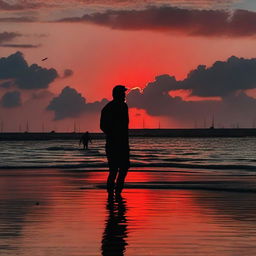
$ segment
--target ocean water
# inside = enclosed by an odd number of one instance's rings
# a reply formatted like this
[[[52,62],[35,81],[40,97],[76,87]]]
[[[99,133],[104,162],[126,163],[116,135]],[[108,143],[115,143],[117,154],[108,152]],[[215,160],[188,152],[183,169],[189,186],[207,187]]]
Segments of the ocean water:
[[[256,138],[252,137],[246,138],[130,138],[131,158],[131,170],[167,170],[173,168],[182,168],[212,170],[235,170],[243,172],[256,172]],[[107,165],[105,153],[105,140],[95,140],[89,145],[90,149],[86,151],[79,147],[78,141],[70,140],[71,141],[57,140],[55,141],[2,141],[0,148],[0,168],[77,168],[96,170],[106,169]]]
[[[255,176],[256,172],[255,153],[256,138],[130,138],[132,166],[126,180],[126,185],[121,198],[108,198],[106,191],[107,167],[103,140],[95,140],[88,151],[81,150],[77,141],[11,141],[1,142],[0,159],[0,255],[13,256],[19,255],[24,256],[30,255],[39,256],[51,255],[66,256],[118,255],[133,256],[165,255],[186,256],[205,256],[256,255],[256,204],[255,197],[256,187]]]

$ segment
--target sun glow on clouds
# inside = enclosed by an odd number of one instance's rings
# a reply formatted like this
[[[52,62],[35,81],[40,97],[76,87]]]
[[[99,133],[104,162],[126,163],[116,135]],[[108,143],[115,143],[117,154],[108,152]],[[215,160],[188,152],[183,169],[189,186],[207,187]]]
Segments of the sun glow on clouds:
[[[179,128],[183,126],[183,124],[178,121],[173,119],[169,117],[162,116],[154,117],[149,115],[145,110],[141,109],[133,108],[129,108],[129,120],[130,120],[129,124],[129,128],[132,129],[156,129],[163,128],[161,129],[173,127],[174,128]]]
[[[213,101],[221,101],[221,97],[205,97],[191,96],[191,94],[192,90],[172,90],[174,91],[170,91],[169,94],[172,97],[181,97],[183,101],[208,101],[206,100]]]
[[[158,128],[159,124],[158,119],[152,117],[146,113],[146,111],[139,109],[134,108],[130,108],[129,111],[129,117],[130,121],[129,128],[132,129],[152,128]]]

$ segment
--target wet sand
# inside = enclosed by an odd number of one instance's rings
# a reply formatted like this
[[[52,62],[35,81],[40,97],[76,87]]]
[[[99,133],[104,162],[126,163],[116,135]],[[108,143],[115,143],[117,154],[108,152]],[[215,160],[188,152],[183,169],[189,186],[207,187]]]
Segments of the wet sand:
[[[124,191],[122,198],[108,199],[103,185],[108,173],[102,172],[86,172],[75,170],[47,169],[11,170],[0,170],[0,255],[56,255],[60,256],[87,255],[129,255],[133,256],[154,255],[256,255],[256,205],[253,176],[219,176],[215,174],[206,177],[201,175],[200,171],[191,173],[189,171],[168,173],[144,172],[130,172],[127,181],[127,187]]]

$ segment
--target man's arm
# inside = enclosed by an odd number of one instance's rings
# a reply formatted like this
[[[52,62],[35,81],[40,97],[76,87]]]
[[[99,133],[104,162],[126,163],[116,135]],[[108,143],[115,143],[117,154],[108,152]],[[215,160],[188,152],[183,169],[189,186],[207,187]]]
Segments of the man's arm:
[[[129,109],[127,104],[125,103],[126,109],[126,113],[127,123],[128,129],[129,127]]]
[[[110,119],[109,114],[106,107],[104,107],[101,112],[100,124],[100,128],[106,135],[109,131],[109,127]]]

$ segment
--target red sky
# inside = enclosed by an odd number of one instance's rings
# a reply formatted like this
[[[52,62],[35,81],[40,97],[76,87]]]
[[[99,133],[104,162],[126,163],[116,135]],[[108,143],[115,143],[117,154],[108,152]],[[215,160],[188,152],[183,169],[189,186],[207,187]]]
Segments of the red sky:
[[[116,10],[130,10],[131,6],[125,2],[121,7],[116,3],[111,5],[109,1],[91,1],[90,6],[76,0],[72,8],[66,1],[49,1],[48,4],[55,4],[55,7],[37,7],[29,8],[30,1],[25,1],[23,9],[17,10],[4,10],[0,5],[0,11],[4,17],[36,17],[39,21],[29,22],[1,22],[2,32],[13,32],[22,35],[0,44],[19,44],[20,46],[0,47],[0,58],[8,56],[20,50],[29,65],[35,63],[45,68],[55,68],[61,77],[65,69],[73,70],[73,75],[65,79],[57,78],[49,85],[48,90],[57,96],[66,85],[73,88],[90,102],[99,101],[103,98],[111,99],[111,88],[117,84],[123,84],[130,88],[137,87],[144,88],[149,82],[153,82],[156,76],[167,74],[175,76],[177,80],[184,80],[189,72],[199,65],[203,64],[209,67],[216,61],[225,61],[232,55],[245,58],[252,58],[256,56],[254,28],[250,28],[251,36],[237,36],[221,35],[217,36],[189,35],[183,28],[174,30],[168,28],[161,31],[153,29],[114,29],[108,25],[101,25],[84,22],[48,22],[48,20],[57,20],[70,17],[80,17],[89,12],[95,13],[109,9]],[[99,131],[98,122],[99,112],[91,114],[89,123],[87,114],[68,118],[58,121],[53,121],[53,113],[45,110],[49,102],[38,101],[37,106],[33,105],[36,101],[31,103],[31,95],[40,91],[36,90],[21,90],[22,105],[12,108],[1,107],[0,118],[4,124],[6,130],[15,131],[20,123],[24,128],[24,120],[30,120],[32,130],[40,130],[42,126],[42,120],[49,124],[50,129],[56,128],[60,130],[72,130],[74,120],[81,124],[81,129]],[[217,1],[164,1],[172,6],[189,10],[213,10],[223,8],[227,10],[234,10],[238,6],[253,12],[256,7],[248,1],[226,1],[225,6],[220,6]],[[146,109],[139,111],[144,118],[148,120],[148,127],[158,126],[159,120],[167,127],[193,127],[195,122],[178,120],[170,116],[150,116]],[[139,128],[138,112],[131,110],[131,128]],[[24,48],[21,44],[27,44],[36,45],[37,47]],[[0,90],[0,96],[14,89]],[[162,1],[154,1],[155,6],[161,6]],[[62,8],[57,8],[56,4],[62,3]],[[49,57],[45,62],[40,60],[45,57]],[[197,99],[194,95],[191,100]],[[177,17],[177,23],[181,22]],[[41,118],[37,118],[39,112]]]

